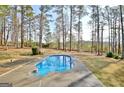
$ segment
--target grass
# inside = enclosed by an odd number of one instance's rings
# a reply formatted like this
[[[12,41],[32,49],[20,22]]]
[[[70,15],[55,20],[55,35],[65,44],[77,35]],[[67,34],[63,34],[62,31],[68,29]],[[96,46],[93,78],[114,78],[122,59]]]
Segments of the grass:
[[[29,49],[8,49],[10,50],[6,50],[2,51],[4,50],[0,51],[0,60],[4,60],[8,59],[17,58],[21,56],[30,56],[31,54],[31,50]]]
[[[0,52],[0,60],[8,59],[12,58],[12,55],[8,53],[4,52]]]
[[[103,56],[97,56],[93,54],[86,52],[79,52],[81,53],[73,52],[65,52],[61,50],[45,49],[43,49],[44,55],[37,55],[32,57],[42,57],[46,55],[53,54],[68,53],[73,55],[80,59],[81,61],[87,65],[87,66],[96,76],[105,86],[114,86],[118,87],[120,86],[124,86],[124,60],[122,60],[110,58],[105,57],[105,55]],[[4,60],[8,59],[17,58],[17,59],[23,56],[29,56],[31,58],[32,54],[31,56],[31,49],[10,49],[6,51],[0,51],[0,60]],[[9,68],[5,68],[4,69],[3,71],[1,66],[0,68],[0,72],[5,72],[9,70]]]
[[[98,79],[102,81],[102,83],[106,86],[114,86],[118,87],[120,86],[124,86],[124,62],[122,59],[121,61],[110,58],[108,58],[101,56],[98,57],[98,56],[86,54],[85,53],[83,54],[74,55],[77,56],[80,60],[84,61],[84,62],[92,72],[96,75]]]

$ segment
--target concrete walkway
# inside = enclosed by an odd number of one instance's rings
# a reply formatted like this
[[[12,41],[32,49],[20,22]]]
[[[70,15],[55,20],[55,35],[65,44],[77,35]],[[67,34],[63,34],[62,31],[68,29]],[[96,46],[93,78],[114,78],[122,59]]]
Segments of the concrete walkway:
[[[92,73],[83,63],[78,60],[77,59],[74,67],[74,68],[68,72],[60,73],[51,73],[44,77],[37,77],[32,74],[32,71],[35,69],[34,64],[36,64],[37,60],[34,61],[30,62],[29,62],[25,64],[21,65],[14,69],[8,72],[1,75],[0,76],[0,83],[13,83],[11,84],[15,87],[102,87],[103,85]]]

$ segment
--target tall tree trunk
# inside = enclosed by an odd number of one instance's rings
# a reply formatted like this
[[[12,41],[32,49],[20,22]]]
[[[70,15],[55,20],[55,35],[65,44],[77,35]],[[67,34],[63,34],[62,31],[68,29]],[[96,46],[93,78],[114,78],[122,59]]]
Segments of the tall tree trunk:
[[[62,5],[62,26],[63,38],[63,51],[65,48],[65,38],[64,25],[64,10]]]
[[[20,29],[19,30],[20,26],[19,23],[19,19],[17,19],[17,30],[16,37],[17,35],[16,40],[16,48],[19,48],[18,38]]]
[[[58,45],[58,49],[60,49],[60,27],[58,25],[57,29],[58,27],[58,34],[57,39]]]
[[[94,21],[93,19],[92,30],[92,35],[91,39],[92,39],[91,49],[91,53],[93,53],[94,45]]]
[[[114,36],[115,40],[113,41],[115,41],[114,46],[115,50],[114,48],[116,54],[117,52],[117,33],[116,28],[117,30],[116,23],[117,25],[116,21],[117,23],[117,18],[115,18],[115,30],[114,34],[115,38]]]
[[[26,38],[27,42],[26,43],[26,48],[28,46],[28,42],[29,38],[28,40],[29,34],[28,28],[29,30],[28,26],[26,30],[27,31]]]
[[[11,29],[11,25],[10,28],[8,23],[9,30],[8,28],[8,30],[6,39],[5,43],[6,49],[9,47],[7,47],[9,35]]]
[[[57,39],[58,45],[58,51],[60,48],[60,38]]]
[[[64,31],[65,35],[64,39],[65,37],[65,49],[64,49],[66,52],[66,40],[67,36],[66,25],[65,26]]]
[[[100,55],[100,42],[99,29],[99,8],[97,4],[97,55]]]
[[[70,52],[72,49],[72,11],[73,13],[72,4],[70,7]]]
[[[118,36],[118,53],[119,55],[121,51],[120,40],[120,21],[119,19],[119,23]]]
[[[112,52],[114,53],[115,52],[114,49],[115,49],[114,46],[114,18],[112,21]]]
[[[94,46],[95,42],[95,19],[93,15],[93,17],[92,30],[92,44],[91,49],[91,53],[93,53]],[[94,16],[95,11],[94,6],[92,9],[93,14]]]
[[[34,33],[35,37],[34,35],[35,46],[37,46],[37,33],[35,29],[34,31]]]
[[[31,42],[32,44],[31,37],[32,37],[31,30],[31,26],[30,17],[29,20],[29,39],[30,47],[32,46]]]
[[[101,55],[103,52],[103,30],[104,30],[102,25],[101,28]]]
[[[123,27],[123,23],[122,10],[122,5],[120,5],[120,14],[121,24],[122,36],[122,59],[124,59],[124,34]]]
[[[97,20],[95,18],[94,22],[95,26],[94,28],[95,32],[94,31],[95,35],[94,33],[95,39],[94,41],[95,45],[94,43],[95,47],[94,45],[95,49],[95,53],[97,54]]]
[[[14,40],[15,38],[14,43],[15,47],[18,48],[17,45],[18,45],[17,42],[18,37],[17,32],[18,34],[17,25],[17,5],[15,5],[14,8],[14,28],[15,36]]]
[[[110,21],[109,10],[108,12],[108,30],[109,34],[108,32],[109,36],[108,40],[109,39],[108,41],[109,43],[109,52],[110,50],[111,42],[110,41],[111,37],[110,32]]]
[[[2,21],[2,25],[1,28],[2,26],[1,31],[1,36],[0,45],[3,45],[3,23]]]
[[[41,11],[40,20],[40,29],[39,42],[39,47],[41,50],[42,46],[42,40],[43,28],[43,16],[44,6],[40,6],[42,7]]]
[[[91,37],[92,38],[91,53],[93,53],[93,46],[94,46],[94,41],[93,41],[93,32],[95,32],[92,30],[92,37]],[[92,28],[93,29],[93,28]]]
[[[24,7],[25,6],[21,5],[21,48],[25,47],[24,46]]]
[[[115,19],[113,19],[113,53],[115,53]]]
[[[79,53],[80,49],[80,22],[81,16],[79,12],[78,19],[78,39],[77,50]]]
[[[5,46],[6,38],[6,18],[4,16],[4,20],[3,29],[3,34],[4,44]]]
[[[111,27],[110,25],[111,29],[110,33],[111,35],[111,50],[113,53],[113,29],[112,28],[113,24],[113,20],[111,18]]]

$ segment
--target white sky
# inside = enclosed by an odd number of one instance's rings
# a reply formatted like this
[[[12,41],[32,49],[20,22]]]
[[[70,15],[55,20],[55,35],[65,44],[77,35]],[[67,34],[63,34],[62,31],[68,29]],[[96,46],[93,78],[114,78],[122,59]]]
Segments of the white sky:
[[[90,20],[89,16],[85,16],[85,18],[84,16],[82,20],[83,24],[83,40],[89,41],[90,39],[91,41],[91,33],[92,29],[91,29],[89,24],[88,26],[88,21]],[[107,29],[109,28],[105,27],[104,29],[103,36],[105,42],[108,37],[108,30]]]
[[[89,41],[90,39],[91,41],[91,29],[89,25],[88,26],[88,22],[90,19],[89,15],[90,16],[90,14],[85,16],[82,18],[83,32],[83,40]],[[40,12],[39,7],[41,6],[37,5],[33,5],[34,12],[37,14],[41,13]],[[105,41],[108,37],[108,33],[107,28],[107,27],[103,29],[105,29],[103,33],[104,34],[103,37]],[[51,30],[54,31],[55,24],[51,24]],[[102,6],[104,6],[103,4]],[[112,5],[111,4],[111,6],[112,6]],[[88,11],[89,11],[89,10],[88,9]],[[54,16],[54,18],[55,18],[55,17]]]

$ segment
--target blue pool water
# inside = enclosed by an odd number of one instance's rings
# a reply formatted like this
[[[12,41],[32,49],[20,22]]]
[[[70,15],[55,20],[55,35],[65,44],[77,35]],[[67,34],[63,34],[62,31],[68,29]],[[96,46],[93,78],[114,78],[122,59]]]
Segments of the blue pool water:
[[[41,61],[40,63],[36,64],[37,72],[38,75],[44,76],[51,72],[64,72],[69,70],[73,68],[73,60],[71,56],[65,55],[52,55],[50,56],[49,56]]]

